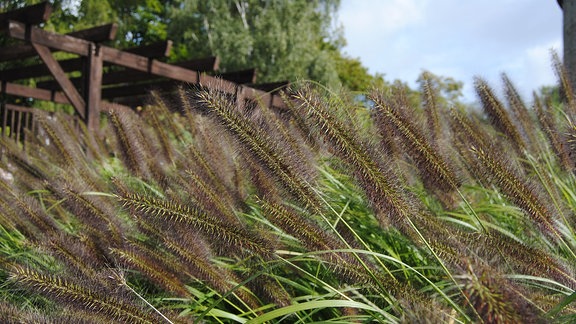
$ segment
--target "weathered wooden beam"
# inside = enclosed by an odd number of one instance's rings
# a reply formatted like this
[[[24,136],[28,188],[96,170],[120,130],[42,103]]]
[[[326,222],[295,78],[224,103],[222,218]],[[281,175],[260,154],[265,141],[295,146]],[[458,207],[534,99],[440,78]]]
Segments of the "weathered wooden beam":
[[[12,95],[20,97],[29,98],[47,101],[52,101],[56,103],[66,104],[70,104],[70,102],[62,91],[53,91],[42,89],[34,88],[18,84],[11,83],[7,82],[5,85],[5,94]]]
[[[107,24],[69,33],[65,35],[82,39],[87,41],[99,43],[115,39],[118,26],[115,24]],[[0,49],[0,61],[6,61],[31,57],[36,55],[34,48],[28,44],[22,44],[1,48]]]
[[[104,85],[108,85],[131,82],[149,81],[161,78],[161,76],[153,75],[147,72],[137,71],[139,70],[125,69],[127,70],[109,72],[104,74],[102,83]],[[197,73],[200,72],[213,71],[217,69],[219,60],[217,57],[211,57],[207,58],[195,59],[182,62],[174,63],[171,65],[182,67]]]
[[[163,78],[161,76],[155,75],[145,72],[129,69],[124,69],[126,70],[109,72],[104,74],[102,80],[102,85],[110,85],[131,82],[150,81]],[[173,65],[183,67],[196,72],[214,71],[217,67],[219,60],[217,57],[207,57],[209,58],[194,59],[172,64]],[[34,71],[40,71],[44,74],[30,72],[25,68],[21,68],[5,71],[0,76],[0,80],[12,81],[19,78],[34,77],[50,74],[45,65],[34,66]],[[79,59],[65,60],[59,61],[64,71],[68,72],[81,69],[81,63]],[[54,81],[43,81],[37,83],[37,87],[47,89],[59,89],[59,85]],[[81,86],[82,78],[80,77],[70,79],[76,87]]]
[[[29,6],[14,10],[2,13],[0,13],[0,23],[10,20],[18,21],[26,24],[33,25],[37,25],[47,21],[51,14],[53,9],[52,5],[48,2],[43,2],[38,4]]]
[[[51,74],[44,64],[37,64],[24,67],[14,68],[2,71],[0,75],[0,80],[11,81],[28,78],[39,77]],[[139,75],[150,76],[141,72],[129,70],[131,71],[123,71],[113,72],[104,80],[104,84],[109,84],[122,82],[126,81],[114,81],[113,75],[117,75],[118,78],[130,81],[138,78]],[[210,66],[214,67],[216,63],[217,59],[213,57],[205,59],[186,61],[187,68],[195,70],[206,71],[205,69],[212,70]],[[75,59],[60,60],[59,62],[62,68],[65,72],[78,71],[82,69],[83,64],[81,58],[73,58]],[[38,87],[50,89],[58,85],[51,81],[47,81],[46,83],[38,84]],[[153,51],[147,55],[165,55],[160,51]],[[88,34],[82,35],[93,41],[97,37],[92,37],[88,31]],[[37,54],[31,45],[25,45],[33,51],[33,55]],[[110,25],[95,27],[98,28],[105,27],[109,29]],[[74,80],[72,80],[75,84],[79,85]],[[0,57],[2,56],[1,49],[0,50]],[[18,56],[15,52],[14,56]]]
[[[125,49],[123,51],[150,58],[156,58],[167,57],[170,55],[172,47],[172,40],[166,40],[146,45]]]
[[[286,104],[281,96],[273,93],[271,102],[270,107],[281,108],[286,108]]]
[[[105,61],[132,69],[157,75],[179,81],[194,83],[198,83],[198,72],[169,64],[145,57],[108,47],[102,46],[101,48]]]
[[[270,92],[275,93],[282,90],[286,88],[290,85],[290,81],[281,81],[277,82],[266,83],[256,84],[246,84],[247,86],[267,92]]]
[[[256,79],[256,69],[252,68],[250,69],[242,70],[238,71],[234,71],[218,74],[216,76],[226,80],[231,81],[235,83],[240,84],[255,83]]]
[[[202,58],[173,63],[171,64],[175,65],[192,70],[200,72],[204,72],[215,71],[219,70],[220,58],[215,56],[210,57]]]
[[[137,70],[180,81],[196,83],[200,80],[197,72],[188,69],[162,62],[139,55],[126,52],[105,46],[100,46],[103,56],[103,61]],[[35,27],[31,27],[28,34],[26,31],[26,26],[18,22],[9,21],[9,35],[12,37],[32,42],[39,45],[83,56],[88,56],[88,52],[91,42],[69,36],[52,33],[44,31]]]
[[[18,39],[23,40],[53,49],[67,52],[83,56],[88,56],[89,47],[92,42],[66,35],[62,35],[45,31],[36,27],[30,26],[27,27],[25,24],[15,21],[9,21],[7,32],[9,36]]]
[[[9,105],[8,103],[4,106],[8,109],[13,111],[24,112],[29,112],[33,111],[34,108],[10,104]]]
[[[64,93],[82,119],[86,117],[86,109],[84,100],[67,76],[51,53],[49,48],[40,44],[32,43],[33,46],[42,60],[46,65],[55,79],[60,85]]]
[[[247,100],[253,100],[259,103],[262,103],[266,105],[270,104],[272,95],[269,93],[260,90],[245,86],[239,86],[238,91],[242,93],[241,97]]]
[[[104,74],[102,84],[107,85],[117,84],[131,82],[150,81],[162,78],[161,76],[153,75],[147,72],[137,71],[139,70],[125,69],[127,70],[109,72]],[[210,57],[206,58],[196,59],[175,63],[171,65],[182,67],[197,73],[200,72],[213,71],[217,69],[219,60],[217,57]]]
[[[68,33],[66,35],[92,42],[101,43],[114,40],[116,36],[118,27],[117,23],[109,23],[111,24],[106,24]]]
[[[208,88],[214,88],[229,94],[236,94],[238,85],[232,82],[215,76],[211,76],[206,74],[200,74],[200,79],[198,83],[199,85],[204,86]]]

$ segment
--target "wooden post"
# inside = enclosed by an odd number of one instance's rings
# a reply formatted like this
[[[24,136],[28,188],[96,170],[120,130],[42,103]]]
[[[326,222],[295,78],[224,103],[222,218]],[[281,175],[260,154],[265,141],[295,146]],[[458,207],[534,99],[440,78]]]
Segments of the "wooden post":
[[[576,0],[565,0],[560,2],[563,12],[563,44],[564,50],[563,57],[564,65],[568,75],[568,78],[571,84],[572,92],[576,94]]]
[[[0,113],[2,114],[1,127],[1,132],[0,137],[4,137],[6,130],[7,113],[6,110],[6,88],[7,86],[5,81],[1,81],[0,96]]]
[[[86,105],[86,113],[84,120],[89,131],[94,133],[99,131],[100,113],[100,108],[102,92],[103,56],[100,50],[100,46],[95,44],[91,44],[90,47],[84,74],[85,85],[84,98]]]

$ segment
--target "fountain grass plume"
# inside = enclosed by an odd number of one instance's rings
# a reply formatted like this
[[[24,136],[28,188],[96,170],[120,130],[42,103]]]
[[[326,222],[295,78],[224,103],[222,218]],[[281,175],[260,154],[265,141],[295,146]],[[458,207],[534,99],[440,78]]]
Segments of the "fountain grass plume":
[[[428,126],[428,135],[430,136],[430,140],[433,146],[437,146],[439,141],[443,136],[444,133],[440,117],[441,112],[442,114],[441,106],[438,101],[438,95],[433,83],[428,72],[423,73],[423,79],[421,83],[422,102]]]
[[[117,152],[129,170],[140,176],[146,178],[150,178],[150,172],[147,161],[150,158],[146,152],[143,139],[138,126],[133,112],[118,108],[109,110],[109,119],[113,129],[118,139],[119,148]]]
[[[537,124],[517,90],[513,83],[507,74],[503,73],[502,76],[506,98],[513,117],[512,119],[516,121],[517,129],[527,145],[527,149],[530,149],[531,152],[534,152],[536,148],[535,146],[538,142],[537,137],[537,131],[539,128]]]
[[[420,171],[421,176],[426,187],[433,192],[439,191],[443,193],[447,193],[454,192],[461,185],[461,181],[458,176],[454,167],[450,164],[449,159],[444,156],[436,149],[436,145],[430,141],[421,129],[413,120],[412,116],[408,117],[402,111],[410,108],[395,106],[390,100],[386,100],[381,93],[374,93],[369,97],[375,102],[376,112],[384,115],[380,118],[375,119],[380,123],[388,123],[401,140],[398,142],[402,143]],[[387,134],[382,134],[383,137],[390,136]]]
[[[316,212],[320,212],[322,207],[310,185],[304,178],[297,173],[297,169],[286,157],[287,152],[281,149],[278,145],[274,145],[269,136],[263,132],[247,118],[235,111],[237,106],[224,95],[214,91],[200,91],[199,95],[199,104],[205,106],[208,111],[221,123],[223,127],[233,135],[270,173],[270,175],[278,179],[281,185],[305,206]]]
[[[112,321],[126,321],[134,323],[157,323],[158,318],[153,314],[138,307],[124,299],[119,299],[113,296],[106,296],[84,286],[70,281],[62,277],[55,275],[42,273],[26,267],[18,266],[13,266],[10,270],[10,280],[24,286],[34,289],[43,294],[70,304],[87,312],[95,312],[104,314]]]
[[[496,96],[493,90],[483,78],[476,77],[474,81],[475,89],[481,101],[483,109],[494,128],[506,136],[513,145],[519,156],[523,156],[523,153],[526,148],[526,144],[519,131],[517,126],[514,123],[509,113],[505,108],[501,101]]]
[[[398,180],[391,170],[382,169],[367,153],[364,145],[359,143],[347,127],[335,118],[331,111],[330,104],[325,100],[314,90],[310,88],[304,88],[295,97],[300,103],[301,109],[311,120],[314,125],[330,144],[334,153],[342,158],[353,168],[353,172],[360,185],[364,190],[377,214],[378,219],[383,226],[395,225],[405,231],[410,231],[405,219],[418,213],[414,206],[407,198]]]
[[[491,183],[497,185],[510,201],[522,209],[543,232],[551,238],[562,240],[561,235],[554,225],[556,214],[554,210],[543,197],[542,190],[536,183],[528,179],[523,173],[516,169],[506,156],[496,145],[489,142],[481,130],[466,117],[454,110],[451,116],[453,131],[466,144],[461,146],[463,156],[467,156],[473,167],[472,172],[479,178],[482,183]]]
[[[262,256],[268,256],[273,252],[274,248],[272,245],[261,237],[248,230],[230,223],[224,220],[213,217],[198,208],[193,206],[183,205],[171,200],[163,200],[134,193],[126,193],[117,196],[121,204],[132,212],[136,217],[153,217],[173,222],[175,226],[185,225],[189,227],[217,240],[213,243],[225,245],[230,251],[235,251],[245,255],[249,251],[254,252]]]

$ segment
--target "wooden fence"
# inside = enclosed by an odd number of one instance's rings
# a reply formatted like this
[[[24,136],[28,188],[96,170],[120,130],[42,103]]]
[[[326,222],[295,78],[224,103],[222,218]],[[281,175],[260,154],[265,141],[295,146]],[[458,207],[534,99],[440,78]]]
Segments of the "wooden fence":
[[[7,96],[49,101],[72,106],[76,115],[85,123],[90,131],[97,130],[100,113],[105,101],[133,107],[142,105],[150,89],[169,90],[182,83],[207,87],[217,86],[218,90],[230,94],[239,104],[248,101],[262,102],[272,107],[281,107],[285,105],[275,91],[287,86],[287,82],[256,84],[256,71],[252,69],[228,73],[218,73],[219,58],[215,57],[202,58],[171,64],[161,61],[170,54],[172,42],[167,41],[135,48],[120,50],[104,45],[116,37],[117,24],[108,24],[63,35],[46,31],[37,26],[49,19],[53,7],[47,2],[0,14],[0,32],[14,39],[21,40],[19,44],[0,48],[0,113],[2,134],[21,139],[25,130],[33,127],[33,117],[34,109],[6,103]],[[12,62],[38,56],[43,63],[5,69],[1,68],[3,62]],[[55,51],[73,54],[74,58],[58,60],[54,55]],[[35,87],[25,85],[20,81],[34,79]]]

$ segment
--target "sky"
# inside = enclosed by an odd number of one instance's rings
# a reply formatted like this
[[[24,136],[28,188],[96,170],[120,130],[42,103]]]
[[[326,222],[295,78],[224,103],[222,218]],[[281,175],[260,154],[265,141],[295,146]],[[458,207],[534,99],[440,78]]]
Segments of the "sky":
[[[506,73],[526,101],[530,102],[532,98],[531,92],[543,86],[556,84],[556,78],[551,65],[551,49],[555,50],[562,56],[562,12],[555,0],[342,0],[337,20],[343,27],[347,44],[343,51],[350,56],[361,60],[371,73],[383,73],[387,81],[398,79],[408,83],[412,87],[416,87],[416,80],[423,69],[438,75],[451,77],[464,83],[464,102],[478,101],[472,86],[474,76],[482,77],[501,95],[501,73]]]

